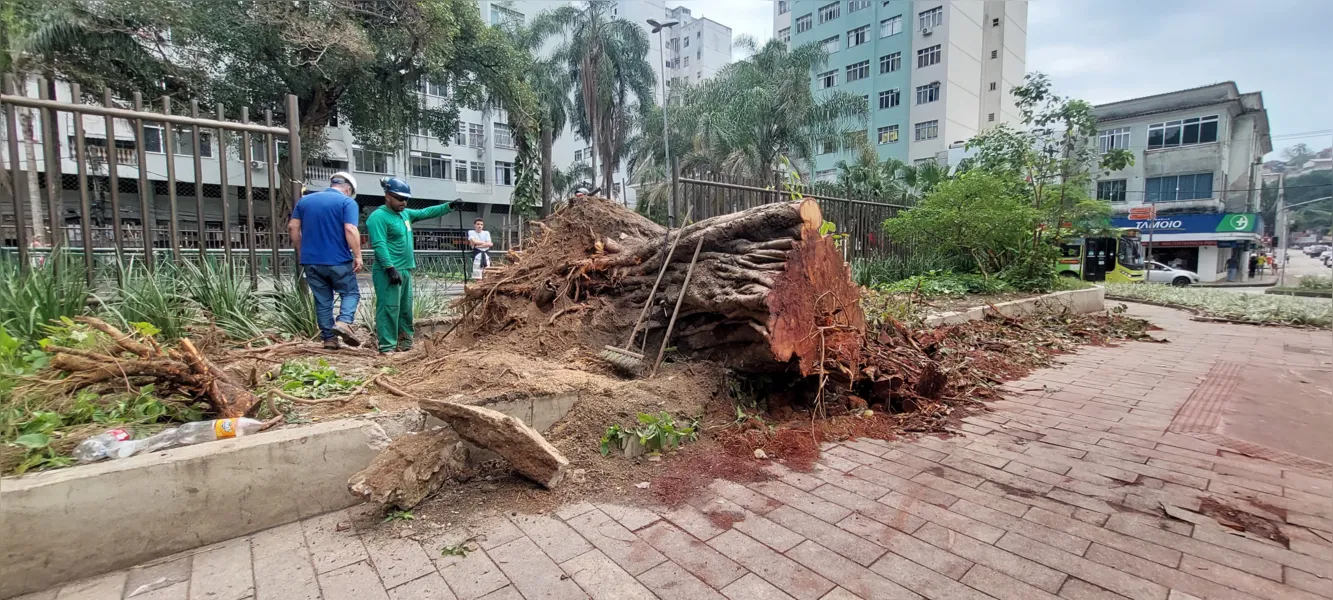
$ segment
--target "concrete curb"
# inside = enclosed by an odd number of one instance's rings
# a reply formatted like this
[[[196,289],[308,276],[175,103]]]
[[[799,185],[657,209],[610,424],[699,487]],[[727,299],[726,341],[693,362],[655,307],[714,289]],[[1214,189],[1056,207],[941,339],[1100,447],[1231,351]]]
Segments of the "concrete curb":
[[[347,491],[347,478],[367,465],[389,440],[382,426],[372,421],[359,419],[336,421],[184,447],[157,453],[0,481],[0,539],[6,540],[0,552],[0,599],[51,587],[350,506],[360,502]]]
[[[1016,317],[1031,314],[1040,310],[1055,309],[1063,309],[1078,313],[1088,313],[1099,312],[1104,309],[1105,288],[1100,285],[1085,289],[1057,292],[1036,297],[971,308],[965,311],[939,313],[927,316],[922,323],[928,327],[959,324],[984,319],[986,315],[996,312],[1006,316]]]

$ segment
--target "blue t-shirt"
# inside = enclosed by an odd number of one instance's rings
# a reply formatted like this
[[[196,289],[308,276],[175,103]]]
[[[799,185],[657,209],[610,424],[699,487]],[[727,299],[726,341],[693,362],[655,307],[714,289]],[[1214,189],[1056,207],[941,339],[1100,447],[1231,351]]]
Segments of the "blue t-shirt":
[[[304,196],[295,205],[291,217],[301,221],[301,265],[338,265],[352,262],[353,258],[345,240],[344,224],[358,225],[359,210],[355,201],[336,189],[328,189],[323,191]]]

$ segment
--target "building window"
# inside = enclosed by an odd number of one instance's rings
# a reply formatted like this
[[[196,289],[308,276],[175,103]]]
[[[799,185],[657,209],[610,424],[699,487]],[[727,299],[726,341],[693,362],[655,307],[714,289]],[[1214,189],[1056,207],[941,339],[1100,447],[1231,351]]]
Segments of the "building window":
[[[938,120],[931,120],[915,124],[915,133],[914,140],[919,141],[938,138]]]
[[[702,51],[700,50],[696,52],[696,61],[701,60],[702,56]]]
[[[869,25],[867,25],[848,31],[847,36],[847,47],[850,48],[866,43],[868,40]]]
[[[451,158],[440,154],[414,151],[409,158],[409,170],[412,177],[439,179],[449,179],[452,175]]]
[[[829,138],[820,141],[818,150],[820,154],[830,154],[836,152],[837,145],[836,140]]]
[[[1185,119],[1149,125],[1148,136],[1148,149],[1154,149],[1217,142],[1218,116],[1214,115],[1204,117]]]
[[[836,35],[821,41],[821,48],[827,53],[831,53],[838,52],[840,48],[840,40]]]
[[[877,128],[877,140],[878,144],[886,144],[898,142],[898,126],[897,124]]]
[[[864,60],[846,67],[847,74],[845,79],[850,82],[868,78],[870,74],[869,60]]]
[[[998,52],[997,50],[993,50],[992,49],[990,58],[993,59],[997,59],[998,57]]]
[[[1104,154],[1116,149],[1128,150],[1130,143],[1130,129],[1126,127],[1100,131],[1098,134],[1098,143],[1099,151]]]
[[[988,116],[988,122],[994,122],[995,120],[995,113],[989,113]]]
[[[902,32],[902,16],[900,15],[880,21],[880,37],[886,37],[898,34]]]
[[[814,175],[814,180],[818,182],[832,182],[836,180],[836,169],[829,169],[825,170],[816,171]]]
[[[778,38],[785,43],[790,43],[791,31],[790,27],[779,30]]]
[[[942,23],[943,12],[942,7],[937,7],[932,9],[919,13],[919,28],[923,30],[927,28],[940,27]]]
[[[468,161],[462,160],[458,160],[454,162],[455,176],[456,181],[460,183],[465,183],[468,181],[469,167]]]
[[[690,39],[687,35],[683,40],[683,47],[688,48],[690,44]]]
[[[490,6],[490,15],[491,25],[505,28],[516,29],[524,24],[524,17],[523,13],[492,3]]]
[[[511,186],[515,184],[515,166],[513,162],[495,161],[495,183],[498,185]]]
[[[931,47],[917,50],[917,68],[921,68],[937,64],[941,61],[941,45],[936,45]]]
[[[916,104],[923,104],[939,100],[940,86],[940,82],[933,82],[923,86],[916,87]]]
[[[163,140],[164,127],[159,124],[145,122],[144,127],[144,147],[146,152],[164,153]],[[173,154],[179,156],[193,156],[193,148],[192,144],[193,136],[191,129],[187,126],[177,126],[173,128],[174,141]],[[201,145],[200,157],[212,158],[212,148],[212,132],[204,131],[200,135]]]
[[[785,14],[789,12],[790,8],[790,4],[789,0],[778,0],[778,14]]]
[[[468,123],[468,145],[473,148],[480,148],[484,147],[484,127],[480,124]]]
[[[508,124],[502,123],[493,123],[495,138],[495,147],[502,148],[511,149],[516,147],[512,132]]]
[[[392,156],[390,153],[380,152],[354,147],[353,152],[353,160],[356,171],[384,174],[389,174]]]
[[[810,14],[808,14],[798,17],[795,21],[795,29],[797,34],[803,33],[808,31],[812,28],[813,24],[812,18]]]
[[[688,67],[690,63],[690,60],[688,56],[683,57],[683,65],[684,67]]]
[[[1109,180],[1097,182],[1097,199],[1114,203],[1122,203],[1126,201],[1126,180],[1121,179],[1117,180]]]
[[[442,97],[447,95],[447,89],[446,85],[433,82],[423,78],[419,82],[418,90],[423,94]]]
[[[1200,174],[1147,178],[1146,183],[1146,202],[1164,202],[1213,198],[1213,173],[1208,173]]]
[[[835,2],[821,7],[818,10],[819,22],[821,24],[837,18],[840,16],[840,2]]]
[[[871,4],[870,0],[848,0],[848,12],[850,13],[858,11],[869,7]]]
[[[890,89],[878,93],[878,108],[882,110],[895,107],[900,105],[900,91],[897,89]]]
[[[997,83],[992,81],[989,85],[989,90],[992,91],[996,91],[997,89]]]
[[[998,18],[993,18],[992,21],[992,27],[996,27],[1000,26],[1001,20]]]
[[[470,170],[470,182],[477,184],[486,184],[485,173],[485,166],[484,162],[474,161],[469,164]]]
[[[833,70],[822,73],[817,76],[818,89],[822,90],[831,88],[837,85],[837,70]]]
[[[879,64],[879,73],[883,74],[897,71],[901,69],[901,52],[897,52],[880,57]]]

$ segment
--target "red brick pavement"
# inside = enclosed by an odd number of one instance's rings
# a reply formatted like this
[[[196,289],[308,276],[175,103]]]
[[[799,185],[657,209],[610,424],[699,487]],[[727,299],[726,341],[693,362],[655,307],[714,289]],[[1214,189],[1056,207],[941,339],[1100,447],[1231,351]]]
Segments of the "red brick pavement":
[[[1005,388],[1011,393],[992,410],[966,419],[960,437],[891,442],[859,440],[831,446],[813,473],[796,473],[774,465],[774,481],[748,485],[717,481],[686,507],[658,510],[578,503],[550,515],[499,517],[463,528],[433,530],[416,522],[417,535],[400,539],[380,525],[365,532],[336,526],[352,519],[346,510],[65,587],[32,598],[70,600],[129,597],[150,599],[435,598],[474,600],[558,598],[777,599],[1055,599],[1140,600],[1333,598],[1333,479],[1320,463],[1251,448],[1211,432],[1238,365],[1328,369],[1329,333],[1192,322],[1181,312],[1151,307],[1132,308],[1163,326],[1169,344],[1133,343],[1113,348],[1088,348]],[[1283,543],[1229,529],[1197,511],[1208,497],[1270,520],[1290,541]],[[443,556],[440,549],[476,535],[479,547],[465,556]]]

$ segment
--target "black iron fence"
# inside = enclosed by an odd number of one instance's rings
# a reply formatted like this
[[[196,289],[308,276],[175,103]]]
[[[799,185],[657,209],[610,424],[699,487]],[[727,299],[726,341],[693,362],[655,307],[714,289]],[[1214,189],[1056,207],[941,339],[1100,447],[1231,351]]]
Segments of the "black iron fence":
[[[160,259],[182,261],[186,253],[197,253],[201,259],[217,254],[225,261],[244,260],[254,280],[262,269],[277,274],[292,263],[286,231],[275,232],[279,221],[277,197],[298,198],[304,177],[296,96],[285,97],[285,126],[275,125],[272,109],[264,111],[262,123],[251,122],[249,108],[241,107],[237,121],[228,121],[226,107],[216,106],[216,118],[201,117],[198,101],[189,101],[188,116],[177,114],[171,96],[160,99],[160,112],[149,111],[138,92],[128,104],[115,101],[109,89],[102,91],[100,104],[92,103],[77,83],[68,85],[68,100],[52,97],[56,87],[44,79],[36,80],[37,98],[29,96],[27,83],[5,74],[0,103],[4,115],[5,159],[0,212],[0,245],[11,247],[25,269],[40,255],[59,249],[82,256],[90,281],[105,269],[104,260],[119,262],[137,256],[151,267]],[[233,179],[228,173],[228,151],[239,151],[241,177]],[[287,158],[284,175],[279,170],[280,145]],[[64,160],[74,163],[74,173],[62,173]],[[262,201],[266,214],[257,213],[256,200]],[[59,152],[62,139],[70,146],[67,153]],[[210,214],[221,215],[215,222],[208,219]],[[203,159],[208,158],[210,169],[205,171]],[[70,203],[78,205],[72,212],[65,207]],[[39,155],[29,144],[41,146]],[[192,210],[193,219],[181,218]]]
[[[683,216],[687,209],[691,211],[693,221],[739,211],[765,204],[810,197],[818,202],[825,221],[833,224],[845,257],[849,260],[870,258],[911,252],[912,244],[887,239],[882,230],[883,222],[909,207],[901,204],[868,200],[841,198],[814,193],[809,186],[788,184],[776,179],[772,182],[731,178],[724,179],[715,175],[687,175],[678,173],[674,178],[674,191],[675,215]]]

